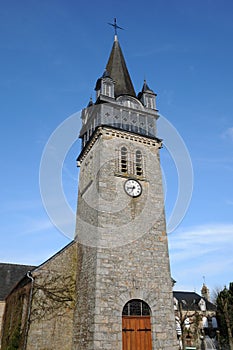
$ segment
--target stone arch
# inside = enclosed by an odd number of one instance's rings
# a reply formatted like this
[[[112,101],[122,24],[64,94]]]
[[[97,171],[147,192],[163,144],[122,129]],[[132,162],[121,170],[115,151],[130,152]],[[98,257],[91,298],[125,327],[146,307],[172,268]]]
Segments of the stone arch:
[[[122,310],[122,350],[152,350],[152,340],[151,317],[151,309],[149,305],[145,301],[141,299],[130,299],[124,306]]]
[[[142,300],[148,304],[151,310],[151,317],[154,314],[158,303],[155,301],[159,299],[159,297],[156,291],[145,290],[140,288],[138,288],[133,291],[129,292],[130,291],[126,291],[124,292],[119,294],[118,304],[117,308],[119,309],[117,310],[122,310],[125,304],[131,300],[134,299],[138,299]]]
[[[130,299],[124,306],[122,312],[122,316],[151,316],[151,309],[150,307],[144,300],[140,299]]]

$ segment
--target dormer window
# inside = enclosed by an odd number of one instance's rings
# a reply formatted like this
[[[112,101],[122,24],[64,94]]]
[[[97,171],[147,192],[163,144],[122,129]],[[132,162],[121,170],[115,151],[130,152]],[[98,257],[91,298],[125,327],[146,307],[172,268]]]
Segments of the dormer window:
[[[142,105],[141,101],[140,101],[134,97],[126,95],[122,95],[124,96],[120,96],[117,98],[117,102],[126,107],[132,108],[140,110],[142,109]]]
[[[205,300],[201,298],[198,304],[200,308],[201,311],[206,311],[206,305]]]
[[[114,98],[114,82],[106,70],[105,71],[101,78],[98,79],[96,85],[95,89],[96,91],[96,99],[97,99],[101,96],[99,95],[107,96],[113,98]]]
[[[155,101],[156,95],[148,86],[145,80],[143,86],[143,87],[141,92],[138,95],[138,97],[144,106],[149,109],[156,109],[156,103]]]
[[[146,107],[150,109],[155,109],[155,96],[151,95],[153,96],[149,95],[148,95],[144,96],[144,98],[145,102],[144,100],[145,107]]]
[[[110,82],[106,82],[104,79],[102,82],[102,86],[101,93],[106,96],[112,97],[113,99],[114,95],[114,85],[112,81],[112,83]]]

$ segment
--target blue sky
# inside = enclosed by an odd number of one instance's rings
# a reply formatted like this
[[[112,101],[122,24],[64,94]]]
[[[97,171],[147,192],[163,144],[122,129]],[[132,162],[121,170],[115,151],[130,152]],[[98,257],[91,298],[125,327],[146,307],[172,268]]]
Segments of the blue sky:
[[[172,275],[177,281],[176,290],[200,290],[204,277],[207,285],[212,289],[222,287],[232,281],[233,247],[233,182],[233,117],[232,112],[233,90],[233,4],[231,0],[207,0],[187,1],[149,0],[144,3],[135,1],[94,1],[28,0],[11,0],[0,4],[0,63],[1,167],[1,231],[0,260],[4,262],[35,264],[41,263],[70,241],[51,224],[41,201],[39,183],[39,166],[44,147],[51,133],[68,117],[86,106],[90,96],[94,96],[95,81],[103,72],[113,43],[113,29],[106,24],[117,17],[119,25],[126,29],[119,32],[119,38],[136,91],[140,91],[145,76],[150,87],[158,94],[157,106],[161,114],[169,120],[181,135],[189,151],[193,166],[194,186],[190,206],[181,224],[174,232],[169,234],[169,243]],[[76,206],[78,173],[75,160],[80,148],[77,142],[71,148],[65,160],[63,171],[63,186],[68,201],[74,211]],[[161,149],[161,160],[166,183],[166,211],[168,220],[175,202],[177,193],[177,175],[175,166],[166,149]]]

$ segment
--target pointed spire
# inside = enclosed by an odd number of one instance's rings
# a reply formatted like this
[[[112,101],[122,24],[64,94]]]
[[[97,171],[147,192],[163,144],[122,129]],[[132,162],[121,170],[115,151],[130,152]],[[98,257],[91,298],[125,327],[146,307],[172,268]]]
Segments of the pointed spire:
[[[115,83],[115,97],[117,97],[121,95],[130,95],[136,97],[135,91],[128,71],[124,58],[121,48],[119,44],[117,36],[115,35],[113,46],[110,55],[106,68],[106,69],[108,73],[114,81]]]
[[[87,106],[88,107],[92,106],[93,104],[92,96],[91,95],[89,102]]]
[[[210,297],[209,293],[209,289],[207,287],[205,283],[204,282],[201,290],[201,293],[202,297],[203,297],[207,300],[209,301]]]
[[[144,83],[142,88],[142,92],[149,92],[154,93],[153,90],[150,89],[146,81],[146,79],[144,79]]]
[[[156,98],[157,94],[152,90],[149,87],[145,79],[144,80],[143,86],[141,92],[140,91],[137,97],[139,97],[138,98],[146,108],[152,109],[156,109]]]

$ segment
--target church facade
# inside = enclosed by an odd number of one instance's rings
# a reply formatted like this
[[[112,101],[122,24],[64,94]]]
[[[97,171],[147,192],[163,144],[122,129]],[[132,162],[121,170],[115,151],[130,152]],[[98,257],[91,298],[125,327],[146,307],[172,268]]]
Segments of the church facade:
[[[60,252],[22,279],[7,298],[3,330],[2,349],[8,349],[9,343],[17,343],[19,349],[38,350],[52,349],[93,350],[101,349],[132,350],[171,350],[178,349],[173,305],[172,286],[169,263],[162,182],[159,151],[162,145],[156,134],[156,122],[159,116],[156,107],[156,96],[145,80],[141,91],[136,95],[117,36],[116,35],[104,75],[96,81],[96,102],[90,102],[82,112],[82,127],[80,134],[82,149],[78,157],[78,165],[80,169],[75,240]]]

